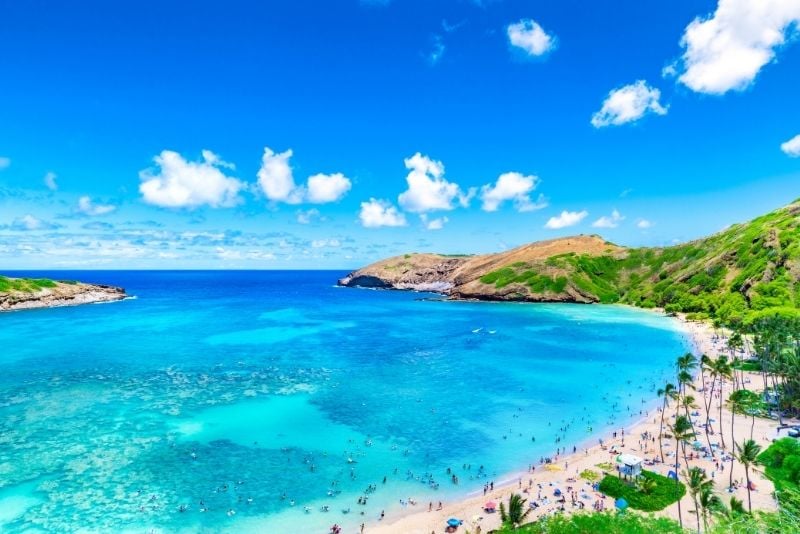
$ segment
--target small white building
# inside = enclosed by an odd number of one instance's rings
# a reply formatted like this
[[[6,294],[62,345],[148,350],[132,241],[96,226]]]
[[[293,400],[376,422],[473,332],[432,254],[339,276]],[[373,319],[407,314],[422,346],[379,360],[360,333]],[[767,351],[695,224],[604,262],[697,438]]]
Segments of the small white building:
[[[621,454],[617,456],[616,461],[618,470],[621,475],[636,477],[640,475],[642,471],[642,465],[643,459],[637,456],[630,454]]]

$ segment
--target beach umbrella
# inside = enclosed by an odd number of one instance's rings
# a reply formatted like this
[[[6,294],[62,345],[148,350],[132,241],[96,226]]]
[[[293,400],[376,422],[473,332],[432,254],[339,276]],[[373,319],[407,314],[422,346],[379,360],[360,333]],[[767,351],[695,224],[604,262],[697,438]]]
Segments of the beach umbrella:
[[[461,521],[455,518],[451,518],[447,520],[447,522],[448,526],[453,527],[457,527],[461,525]]]
[[[668,478],[671,478],[677,480],[678,478],[677,474],[673,471],[671,469],[668,473]]]
[[[617,498],[615,502],[615,506],[620,510],[625,510],[628,506],[628,502],[623,498]]]
[[[495,510],[497,506],[495,502],[491,501],[487,502],[486,501],[484,508],[487,510]]]

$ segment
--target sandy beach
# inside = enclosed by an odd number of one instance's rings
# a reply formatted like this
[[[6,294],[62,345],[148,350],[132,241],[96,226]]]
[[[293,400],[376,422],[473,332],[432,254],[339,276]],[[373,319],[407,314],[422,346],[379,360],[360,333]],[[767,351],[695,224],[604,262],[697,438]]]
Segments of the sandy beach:
[[[484,494],[483,482],[477,482],[469,498],[455,502],[444,502],[441,509],[428,510],[428,504],[420,502],[402,515],[388,513],[383,520],[366,525],[364,532],[380,534],[444,534],[447,520],[454,517],[463,520],[462,533],[466,528],[471,532],[487,532],[500,526],[500,513],[486,513],[483,508],[486,501],[505,502],[511,493],[522,493],[524,498],[540,505],[527,516],[529,521],[557,511],[562,505],[556,502],[554,491],[558,488],[568,497],[563,511],[570,513],[581,509],[572,505],[570,497],[573,491],[589,512],[600,501],[606,510],[614,507],[614,499],[604,497],[592,489],[592,483],[581,478],[580,473],[588,469],[600,474],[605,470],[598,465],[612,463],[619,453],[630,453],[644,458],[646,462],[659,458],[658,436],[661,410],[650,410],[645,418],[625,429],[620,429],[614,434],[602,436],[603,446],[595,438],[595,445],[588,448],[579,448],[576,453],[553,458],[553,463],[544,466],[536,460],[533,471],[526,470],[507,478],[501,485],[496,480],[494,489]],[[715,482],[715,488],[726,504],[735,496],[747,503],[744,468],[734,461],[733,479],[740,482],[732,493],[727,490],[731,461],[723,461],[719,470],[712,458],[694,458],[689,465],[704,468]],[[682,321],[697,353],[716,357],[727,352],[724,339],[717,339],[710,324]],[[753,509],[775,510],[776,504],[772,496],[773,486],[757,466],[750,472],[756,489],[751,494]],[[698,416],[693,418],[698,431],[697,440],[705,444],[706,437],[700,426],[706,419],[703,397],[710,393],[710,381],[706,375],[706,388],[699,370],[694,383]],[[777,421],[756,418],[752,437],[765,449],[778,435]],[[733,383],[725,382],[720,393],[717,384],[711,404],[712,425],[716,433],[710,437],[712,443],[720,443],[718,430],[719,403],[728,399]],[[644,466],[649,470],[665,475],[674,468],[675,442],[666,438],[663,442],[665,462]],[[751,419],[737,414],[733,432],[738,443],[750,437]],[[684,526],[693,529],[696,525],[694,505],[688,492],[681,502]],[[731,414],[723,405],[722,417],[726,448],[722,451],[724,456],[731,452],[730,433]],[[745,372],[745,388],[757,390],[761,387],[760,375]],[[678,519],[677,503],[656,514]],[[674,405],[669,405],[664,420],[665,428],[674,418]],[[529,465],[531,459],[521,460],[520,465]],[[642,439],[646,435],[657,439]],[[684,471],[687,466],[681,465],[680,472]]]

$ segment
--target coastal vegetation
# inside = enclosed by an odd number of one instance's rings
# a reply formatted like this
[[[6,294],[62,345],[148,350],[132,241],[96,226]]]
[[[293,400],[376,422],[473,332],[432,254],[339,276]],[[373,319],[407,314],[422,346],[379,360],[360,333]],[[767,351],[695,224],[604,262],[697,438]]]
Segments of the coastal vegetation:
[[[789,489],[800,490],[800,441],[788,437],[777,440],[758,456],[758,462],[765,466],[765,475],[774,482],[777,490]]]
[[[635,509],[649,512],[661,510],[674,503],[684,496],[687,490],[684,484],[650,471],[642,471],[640,478],[634,481],[626,481],[614,475],[606,475],[600,483],[599,488],[604,494],[612,497],[625,499],[630,507]]]
[[[609,512],[577,513],[570,515],[556,515],[544,518],[516,529],[505,527],[498,532],[502,534],[514,533],[519,534],[586,534],[590,533],[619,534],[681,534],[685,532],[676,522],[670,519],[657,517],[631,512],[619,513],[608,511]]]
[[[0,293],[8,293],[14,291],[29,293],[32,293],[40,290],[44,288],[54,288],[58,284],[53,280],[42,278],[11,278],[4,276],[0,276]]]
[[[560,514],[545,517],[515,529],[511,527],[504,527],[498,532],[502,534],[587,534],[591,533],[618,534],[684,534],[688,532],[672,519],[630,511],[621,512],[613,511],[604,512],[580,512],[568,515]],[[720,505],[716,513],[717,521],[706,526],[705,532],[712,534],[780,534],[792,532],[800,532],[800,491],[787,489],[778,493],[781,505],[778,511],[748,513],[735,505],[729,508]]]

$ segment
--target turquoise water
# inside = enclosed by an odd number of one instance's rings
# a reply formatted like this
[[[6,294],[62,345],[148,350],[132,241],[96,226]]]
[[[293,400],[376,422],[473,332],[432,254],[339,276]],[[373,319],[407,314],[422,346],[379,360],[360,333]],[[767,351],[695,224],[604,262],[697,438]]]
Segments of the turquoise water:
[[[7,532],[129,531],[326,532],[335,521],[352,533],[361,522],[403,512],[400,500],[440,501],[479,491],[486,481],[500,481],[559,448],[595,439],[602,430],[628,424],[652,404],[655,388],[671,374],[673,359],[689,347],[675,320],[619,306],[540,305],[443,302],[422,294],[335,288],[336,272],[57,272],[55,276],[123,285],[137,298],[117,303],[0,314],[0,530]],[[447,474],[448,467],[459,476],[456,485]],[[367,505],[356,504],[366,494]]]

